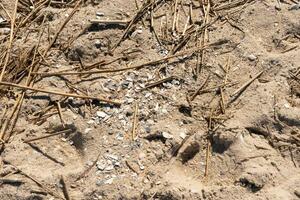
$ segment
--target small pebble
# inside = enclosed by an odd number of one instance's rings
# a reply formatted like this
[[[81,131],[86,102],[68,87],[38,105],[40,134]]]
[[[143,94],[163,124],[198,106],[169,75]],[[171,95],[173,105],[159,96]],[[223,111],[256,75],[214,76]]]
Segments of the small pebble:
[[[255,61],[257,58],[255,55],[251,54],[249,56],[248,54],[248,59],[251,61]]]
[[[139,159],[142,160],[146,157],[146,154],[144,153],[140,153],[139,155]]]
[[[101,111],[97,111],[96,115],[100,118],[104,118],[108,116],[105,112]]]
[[[102,44],[101,46],[101,42],[98,38],[95,42],[96,49],[97,48],[101,48]]]
[[[90,128],[86,128],[84,131],[85,134],[89,133],[92,129]]]
[[[94,120],[90,120],[86,123],[89,124],[94,124],[96,122]]]
[[[138,164],[141,170],[144,170],[145,168],[143,164],[139,161],[138,160]]]
[[[101,160],[97,162],[96,165],[98,169],[102,171],[106,169],[106,162],[103,160]]]
[[[103,12],[96,12],[96,16],[101,17],[105,15]]]
[[[105,181],[103,182],[106,184],[112,184],[114,179],[115,178],[111,178]]]
[[[108,159],[113,160],[117,160],[115,161],[119,160],[119,157],[115,155],[110,154],[106,154],[105,157]]]
[[[173,137],[174,136],[166,132],[162,132],[162,136],[167,139],[172,139]]]
[[[185,139],[186,135],[183,131],[182,133],[181,131],[180,136],[182,139]]]
[[[116,139],[122,141],[124,139],[124,135],[122,133],[118,133],[116,136]]]

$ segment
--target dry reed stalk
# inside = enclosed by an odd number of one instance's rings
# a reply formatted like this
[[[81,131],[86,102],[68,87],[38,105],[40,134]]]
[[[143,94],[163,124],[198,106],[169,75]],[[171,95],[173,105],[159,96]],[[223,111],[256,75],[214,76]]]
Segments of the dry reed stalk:
[[[60,131],[56,133],[50,134],[44,136],[38,137],[33,138],[24,140],[24,143],[29,143],[34,141],[38,141],[39,140],[44,139],[55,136],[71,132],[72,131],[71,129],[67,129],[67,130]]]
[[[131,137],[132,141],[135,141],[137,137],[136,132],[137,123],[138,119],[137,121],[138,113],[138,102],[136,102],[135,105],[134,115],[133,117],[132,132]]]
[[[33,91],[38,92],[49,94],[59,95],[61,96],[70,97],[86,99],[93,99],[105,102],[106,103],[114,104],[118,106],[122,105],[121,104],[121,102],[119,102],[107,99],[100,97],[95,97],[84,95],[79,95],[68,93],[61,92],[48,90],[35,88],[27,86],[24,86],[12,83],[6,82],[0,82],[0,85],[4,85],[5,86],[19,88],[25,90],[29,90]]]
[[[2,70],[0,76],[0,81],[2,81],[4,75],[8,64],[11,52],[12,45],[14,37],[14,31],[16,16],[18,4],[18,1],[20,0],[16,0],[15,3],[15,5],[11,21],[11,25],[10,36],[9,42],[7,48],[6,56]]]

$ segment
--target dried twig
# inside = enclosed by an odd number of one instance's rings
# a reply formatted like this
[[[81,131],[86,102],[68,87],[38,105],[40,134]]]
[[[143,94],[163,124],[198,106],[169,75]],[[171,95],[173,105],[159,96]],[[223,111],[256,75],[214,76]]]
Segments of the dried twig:
[[[0,3],[0,7],[4,10],[5,14],[9,17],[7,18],[10,18],[10,21],[12,19],[10,14],[9,13],[5,8],[1,2]]]
[[[63,118],[61,106],[60,102],[57,102],[57,106],[60,119],[63,126],[64,127],[65,127],[65,123]]]
[[[71,19],[76,12],[79,6],[82,1],[83,0],[78,0],[77,4],[75,6],[72,11],[64,22],[58,30],[51,41],[48,47],[45,51],[43,55],[45,56],[54,44],[56,41],[59,35],[66,25]]]
[[[204,176],[207,177],[208,175],[209,170],[207,169],[209,169],[209,165],[210,153],[210,147],[211,149],[210,145],[210,141],[208,139],[207,143],[206,154],[206,158],[205,171]]]
[[[39,89],[27,86],[24,86],[12,83],[6,82],[0,82],[0,85],[2,85],[10,87],[14,87],[19,88],[25,90],[29,90],[33,91],[38,92],[49,94],[59,95],[62,96],[78,98],[87,99],[93,99],[101,101],[119,106],[121,105],[121,102],[119,102],[107,99],[100,97],[96,97],[84,95],[79,95],[67,93],[60,92],[47,90],[43,89]]]
[[[128,160],[125,160],[125,162],[128,168],[134,172],[134,173],[139,174],[139,171],[138,171],[132,166]]]
[[[29,175],[22,170],[16,166],[7,161],[3,161],[11,165],[15,168],[17,172],[23,175],[28,178],[34,182],[45,191],[49,194],[59,199],[63,199],[61,195],[54,191],[49,188],[40,182],[40,181],[33,177]]]
[[[36,7],[21,21],[16,29],[16,33],[17,33],[19,29],[23,26],[30,20],[32,16],[36,15],[38,11],[42,9],[48,2],[47,0],[45,1]]]
[[[231,94],[230,96],[232,97],[236,96],[240,96],[243,91],[245,91],[245,90],[251,83],[262,75],[264,71],[261,71],[248,81],[244,84],[238,89]]]
[[[135,109],[133,119],[132,129],[132,133],[131,138],[132,136],[132,141],[136,140],[137,137],[136,132],[137,123],[138,119],[137,121],[138,115],[138,102],[136,102],[135,107]]]
[[[71,72],[37,72],[31,73],[35,75],[48,76],[67,75],[81,75],[94,74],[109,73],[120,72],[135,69],[140,69],[147,66],[151,65],[160,64],[158,63],[164,62],[177,57],[195,53],[196,52],[209,47],[211,45],[207,45],[199,49],[198,47],[189,49],[181,52],[174,55],[171,55],[157,60],[151,61],[141,64],[130,67],[126,67],[117,69],[111,69],[97,70],[91,71]]]
[[[18,2],[20,0],[16,0],[15,2],[15,6],[13,15],[11,21],[11,22],[10,39],[7,47],[7,51],[4,63],[0,76],[0,81],[2,81],[4,75],[8,64],[11,52],[12,45],[14,37],[14,31],[16,16],[17,12]]]
[[[221,87],[229,86],[233,86],[239,83],[238,81],[234,81],[236,82],[232,82],[224,84],[225,83],[215,86],[205,89],[199,91],[199,94],[204,93],[211,92],[215,90],[220,88]]]
[[[293,46],[289,48],[282,51],[281,53],[286,53],[295,49],[299,46],[298,45],[294,45],[296,46]]]
[[[172,32],[174,33],[175,32],[176,24],[177,14],[178,10],[177,6],[178,8],[178,0],[175,0],[174,7],[173,17],[172,28]]]
[[[130,21],[130,22],[127,26],[127,27],[122,36],[117,42],[110,50],[110,53],[114,53],[113,52],[121,43],[128,35],[134,24],[138,22],[148,11],[153,5],[156,5],[160,3],[162,1],[160,0],[153,0],[155,1],[147,2],[139,9],[139,10],[135,15]]]
[[[93,163],[93,164],[88,167],[83,173],[76,178],[75,182],[78,181],[86,176],[87,176],[87,175],[90,171],[96,164],[98,160],[100,157],[101,153],[99,153],[96,159]]]
[[[221,111],[224,115],[226,111],[225,101],[224,92],[224,87],[220,87],[220,94],[221,98],[220,103]],[[230,67],[229,63],[229,59],[227,60],[226,69],[224,69],[225,73],[225,77],[224,78],[223,83],[226,84],[228,80],[228,75]]]
[[[209,74],[205,80],[201,85],[194,93],[190,98],[190,101],[193,101],[195,98],[197,96],[207,83],[209,79],[210,75],[209,77]]]
[[[55,136],[71,132],[72,130],[70,129],[66,129],[68,130],[63,130],[56,133],[45,135],[46,136],[37,137],[30,139],[24,140],[24,143],[28,143],[39,140],[44,139]]]
[[[172,80],[177,78],[179,78],[175,76],[171,76],[163,79],[161,79],[155,82],[147,84],[146,85],[142,90],[143,90],[157,86],[161,84]]]
[[[60,183],[62,186],[63,193],[66,200],[71,200],[71,198],[70,198],[66,183],[65,182],[64,178],[65,177],[61,176]]]
[[[126,25],[130,23],[130,20],[107,20],[93,19],[95,20],[91,20],[89,21],[93,24],[98,24],[113,25],[118,25],[116,24],[122,25]]]

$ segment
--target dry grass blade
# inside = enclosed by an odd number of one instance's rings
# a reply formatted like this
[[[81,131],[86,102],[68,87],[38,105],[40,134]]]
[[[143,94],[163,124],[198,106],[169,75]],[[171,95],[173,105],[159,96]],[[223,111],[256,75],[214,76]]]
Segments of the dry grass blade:
[[[34,182],[46,192],[54,197],[59,199],[63,199],[63,197],[61,195],[54,191],[49,188],[41,182],[32,176],[31,176],[16,166],[7,161],[4,161],[4,162],[9,164],[13,166],[16,170],[19,173],[28,178]]]
[[[14,30],[16,17],[18,4],[18,0],[15,1],[15,6],[13,15],[11,21],[11,25],[10,36],[9,43],[8,43],[6,55],[4,63],[0,76],[0,81],[4,80],[3,79],[3,77],[5,73],[7,66],[8,65],[11,52],[12,45],[14,37]]]
[[[0,133],[1,138],[3,138],[5,139],[3,140],[8,141],[10,137],[11,136],[16,123],[19,116],[19,113],[21,109],[25,94],[25,92],[22,92],[21,95],[19,95],[15,103],[14,109],[13,110],[10,116],[6,120],[4,123],[4,126]],[[37,46],[35,48],[33,56],[31,66],[30,64],[28,76],[26,80],[26,84],[24,85],[31,85],[32,83],[31,84],[32,79],[31,74],[33,70],[35,64],[37,53],[41,38],[43,34],[44,29],[42,28],[40,31],[40,33]],[[11,128],[9,134],[8,132],[5,138],[4,138],[5,132],[8,127],[10,122],[12,122],[11,124]],[[44,24],[45,16],[42,23],[42,25]],[[30,59],[28,55],[26,58],[26,59]]]
[[[96,97],[84,95],[79,95],[67,93],[60,92],[47,90],[34,88],[32,87],[19,85],[17,84],[6,82],[0,82],[0,85],[2,85],[10,87],[14,87],[19,88],[25,90],[29,90],[33,91],[38,92],[49,94],[59,95],[61,96],[70,97],[86,99],[93,99],[108,103],[113,104],[119,106],[121,105],[121,102],[119,102],[103,98],[99,97]]]
[[[92,71],[72,72],[37,72],[31,73],[35,75],[48,76],[67,75],[83,75],[94,74],[109,73],[120,72],[135,69],[140,69],[147,66],[152,65],[158,64],[162,62],[167,61],[174,58],[181,56],[186,56],[184,55],[192,54],[196,52],[209,47],[211,45],[207,45],[201,48],[192,48],[181,52],[174,55],[167,56],[167,57],[152,61],[141,64],[134,66],[130,67],[126,67],[117,69],[112,69],[96,70]]]
[[[81,0],[79,0],[75,6],[72,11],[64,22],[58,30],[51,41],[47,49],[45,50],[44,55],[45,56],[54,44],[56,41],[59,35],[66,25],[71,19],[76,12],[79,7],[81,2],[83,1]]]
[[[66,183],[63,176],[61,176],[60,182],[62,186],[63,193],[66,200],[71,200],[68,190]]]
[[[122,25],[126,25],[130,23],[130,20],[106,20],[94,19],[96,20],[91,20],[89,21],[93,24],[98,24],[113,25],[118,25],[116,24]]]
[[[5,8],[1,2],[0,1],[0,6],[4,11],[6,15],[7,15],[10,20],[12,19],[10,14],[9,13]]]
[[[190,99],[192,102],[195,98],[205,86],[206,85],[208,81],[210,76],[208,75],[206,79],[205,80],[201,85],[194,93],[190,98]]]
[[[210,141],[208,139],[207,143],[206,154],[206,158],[205,169],[204,176],[207,177],[209,172],[209,167],[210,153],[210,147],[211,149],[210,145]]]
[[[60,119],[63,126],[64,128],[65,126],[65,122],[63,118],[61,106],[60,102],[57,102],[57,107]]]
[[[225,3],[214,8],[213,10],[216,11],[226,10],[237,7],[244,4],[249,3],[254,0],[237,0],[235,1],[230,1],[227,3]]]
[[[87,176],[87,175],[90,171],[96,164],[101,155],[101,153],[99,153],[97,157],[93,163],[93,164],[88,167],[83,173],[76,178],[75,182],[78,181],[86,176]]]
[[[37,14],[48,2],[48,0],[46,0],[32,10],[25,18],[21,21],[16,29],[16,33],[17,33],[19,29],[25,25],[25,24],[29,22],[31,18]]]
[[[55,136],[71,132],[72,131],[71,129],[67,129],[67,130],[60,131],[56,133],[51,134],[39,137],[37,137],[30,139],[24,140],[24,143],[28,143],[39,140],[44,139]]]
[[[238,96],[248,87],[251,83],[262,75],[264,71],[261,71],[248,81],[244,84],[238,89],[235,91],[230,95],[231,97]]]
[[[165,78],[152,83],[147,84],[142,90],[143,90],[157,86],[161,84],[172,80],[177,78],[179,78],[175,76],[172,76]]]
[[[138,102],[136,102],[135,107],[134,115],[133,117],[132,132],[131,137],[132,141],[136,140],[137,137],[136,132],[137,123],[138,119],[137,121],[138,113]]]
[[[6,118],[2,125],[0,132],[0,138],[1,140],[5,140],[6,141],[5,137],[4,139],[5,133],[5,132],[9,124],[9,123],[12,119],[14,115],[17,111],[20,104],[19,104],[21,99],[19,98],[18,98],[14,105],[14,106],[11,113],[10,113],[9,117]]]
[[[143,5],[132,19],[128,25],[122,36],[114,46],[110,49],[110,53],[114,53],[113,52],[121,43],[128,35],[134,24],[138,22],[149,10],[154,5],[158,5],[163,0],[156,0],[149,2],[148,1]]]

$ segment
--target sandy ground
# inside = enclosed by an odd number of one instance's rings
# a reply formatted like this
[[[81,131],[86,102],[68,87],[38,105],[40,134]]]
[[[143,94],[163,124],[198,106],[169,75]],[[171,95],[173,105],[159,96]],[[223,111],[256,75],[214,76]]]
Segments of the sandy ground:
[[[2,81],[17,84],[11,88],[0,84],[0,126],[4,133],[2,149],[0,155],[0,199],[151,199],[167,200],[192,199],[295,200],[300,198],[300,45],[300,9],[296,1],[193,1],[185,0],[163,1],[157,0],[134,22],[125,38],[116,46],[139,9],[151,1],[97,0],[82,3],[61,32],[57,31],[71,14],[75,4],[61,1],[46,2],[18,31],[13,40],[9,61]],[[9,0],[1,0],[0,21],[1,58],[1,70],[3,70],[5,54],[10,36],[10,17],[13,18],[14,2]],[[15,115],[13,110],[22,91],[18,85],[25,85],[31,68],[42,75],[31,74],[33,81],[30,87],[63,93],[101,97],[114,101],[122,102],[120,106],[106,102],[26,90],[19,112]],[[19,1],[15,29],[39,5],[37,1]],[[52,72],[92,72],[86,75],[70,74],[51,75]],[[60,133],[54,136],[32,141],[28,140],[53,133]],[[91,24],[92,20],[106,20],[105,24]],[[46,52],[57,32],[58,37]],[[111,70],[129,67],[121,71]],[[167,58],[161,62],[156,61]]]

